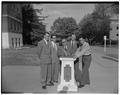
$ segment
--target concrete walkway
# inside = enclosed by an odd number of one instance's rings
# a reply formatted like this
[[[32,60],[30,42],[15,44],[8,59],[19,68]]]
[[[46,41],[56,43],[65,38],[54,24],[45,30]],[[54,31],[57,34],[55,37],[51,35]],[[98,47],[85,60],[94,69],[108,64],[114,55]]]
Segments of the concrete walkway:
[[[18,65],[20,66],[14,65],[10,65],[12,66],[6,66],[2,67],[2,90],[5,92],[12,92],[29,93],[58,93],[57,90],[57,85],[59,84],[55,84],[55,86],[49,87],[45,90],[42,89],[40,83],[41,76],[40,75],[40,67],[38,66],[28,66]],[[79,89],[78,93],[118,93],[118,62],[117,62],[103,58],[101,57],[104,55],[97,53],[93,53],[92,58],[93,56],[93,59],[90,68],[90,78],[91,82],[90,86],[86,85],[85,87]]]

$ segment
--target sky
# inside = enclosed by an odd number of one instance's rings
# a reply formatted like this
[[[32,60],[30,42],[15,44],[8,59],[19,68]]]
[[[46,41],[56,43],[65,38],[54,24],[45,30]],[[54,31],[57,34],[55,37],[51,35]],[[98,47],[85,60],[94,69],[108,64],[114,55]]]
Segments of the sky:
[[[45,19],[44,23],[46,23],[47,28],[46,26],[47,31],[50,31],[50,27],[54,24],[53,23],[55,20],[56,19],[59,17],[73,17],[76,21],[78,24],[82,18],[86,15],[92,13],[94,9],[94,4],[90,3],[92,4],[85,3],[87,4],[81,3],[82,4],[78,3],[80,4],[75,3],[77,4],[35,4],[33,5],[35,9],[39,9],[43,8],[42,14],[43,16],[47,16],[49,17]]]

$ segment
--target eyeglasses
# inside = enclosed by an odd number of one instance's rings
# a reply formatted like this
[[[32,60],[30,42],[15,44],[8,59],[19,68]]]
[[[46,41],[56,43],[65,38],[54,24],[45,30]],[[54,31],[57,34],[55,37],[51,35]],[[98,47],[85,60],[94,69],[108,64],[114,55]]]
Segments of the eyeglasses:
[[[79,39],[79,41],[84,41],[80,39]]]
[[[61,42],[64,43],[66,42]]]

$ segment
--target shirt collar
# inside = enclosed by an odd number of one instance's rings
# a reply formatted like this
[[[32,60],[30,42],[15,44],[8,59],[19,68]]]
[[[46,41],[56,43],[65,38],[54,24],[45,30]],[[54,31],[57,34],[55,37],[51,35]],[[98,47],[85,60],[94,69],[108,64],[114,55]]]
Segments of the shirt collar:
[[[47,42],[45,38],[44,40],[47,45]]]
[[[86,43],[85,41],[83,44],[83,47]]]

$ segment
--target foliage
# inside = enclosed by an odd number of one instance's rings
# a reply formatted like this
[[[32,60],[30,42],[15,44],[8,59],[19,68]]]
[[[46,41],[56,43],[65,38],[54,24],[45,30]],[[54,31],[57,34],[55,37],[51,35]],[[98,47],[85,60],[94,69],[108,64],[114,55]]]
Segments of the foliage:
[[[90,43],[95,42],[97,42],[102,43],[103,41],[103,36],[106,35],[107,37],[108,38],[109,38],[110,24],[109,14],[108,16],[106,13],[106,8],[107,8],[106,4],[97,4],[96,3],[95,8],[92,14],[89,14],[82,19],[79,23],[79,31],[81,31],[81,33],[87,37]]]
[[[106,9],[106,14],[110,15],[111,16],[115,14],[116,15],[120,14],[119,13],[119,2],[115,2],[115,3],[106,4],[107,8]]]
[[[71,35],[78,27],[76,22],[74,18],[70,17],[66,17],[60,18],[59,16],[59,18],[55,20],[52,27],[51,28],[51,32],[57,34],[55,35],[59,35],[61,37],[67,37]]]
[[[42,20],[39,18],[41,17],[37,16],[37,13],[35,9],[32,8],[34,7],[30,4],[24,4],[22,7],[22,12],[23,26],[23,44],[33,44],[37,42],[42,39],[43,32],[45,31],[45,24],[44,26],[42,22],[38,22]],[[43,11],[41,10],[36,10],[39,11]]]

